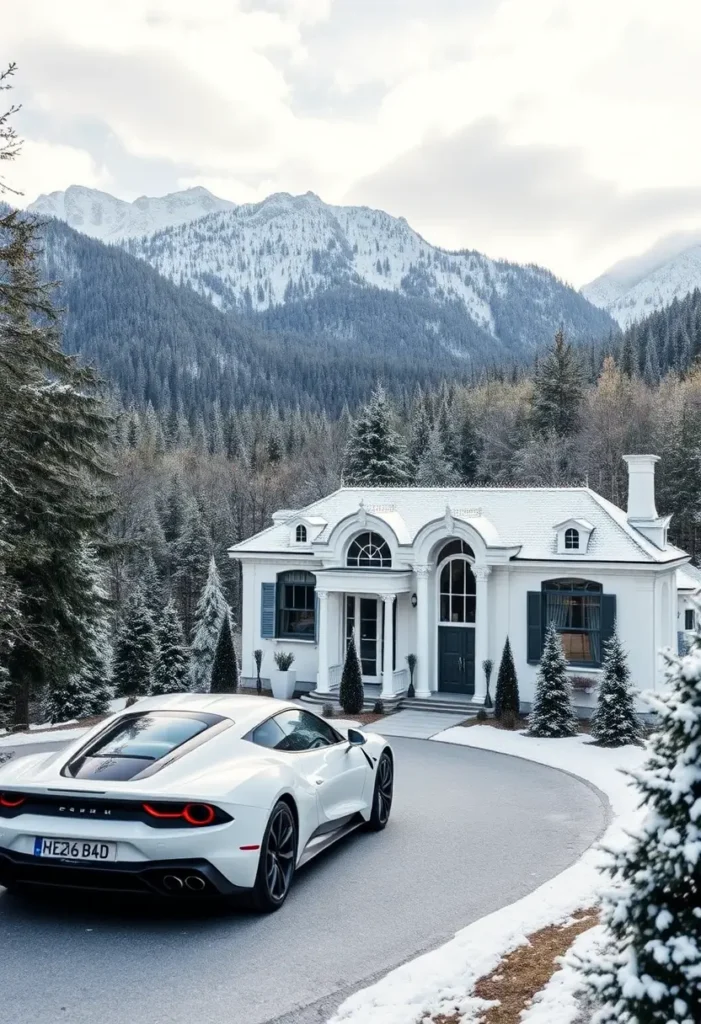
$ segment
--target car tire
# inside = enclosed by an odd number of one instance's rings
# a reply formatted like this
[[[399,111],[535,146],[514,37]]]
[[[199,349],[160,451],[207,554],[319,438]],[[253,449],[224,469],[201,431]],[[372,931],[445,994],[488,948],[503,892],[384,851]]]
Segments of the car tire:
[[[297,854],[297,828],[294,815],[288,802],[281,800],[274,807],[269,818],[261,845],[259,864],[255,884],[251,894],[250,903],[253,909],[260,913],[270,913],[278,910],[285,902],[295,874]]]
[[[365,829],[372,832],[382,831],[386,826],[389,820],[393,798],[394,768],[392,757],[386,749],[381,756],[377,768],[373,796],[372,809],[370,819],[366,822]]]

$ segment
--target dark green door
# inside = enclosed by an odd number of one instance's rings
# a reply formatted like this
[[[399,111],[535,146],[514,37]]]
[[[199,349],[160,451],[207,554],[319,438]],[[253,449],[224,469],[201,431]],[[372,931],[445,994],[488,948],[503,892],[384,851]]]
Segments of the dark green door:
[[[446,692],[474,695],[475,667],[475,630],[469,627],[439,626],[439,690]]]

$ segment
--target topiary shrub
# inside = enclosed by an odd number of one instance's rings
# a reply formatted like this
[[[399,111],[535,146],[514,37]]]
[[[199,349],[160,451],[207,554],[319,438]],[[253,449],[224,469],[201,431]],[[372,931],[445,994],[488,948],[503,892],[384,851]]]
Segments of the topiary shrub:
[[[362,711],[364,700],[364,691],[362,681],[362,671],[357,652],[354,635],[348,643],[340,686],[339,699],[344,712],[350,715],[357,715]]]
[[[385,708],[382,699],[375,700],[373,707],[373,714],[384,715],[385,713]]]
[[[488,716],[486,711],[484,708],[480,708],[476,715],[477,720],[482,722],[488,720]]]
[[[500,721],[504,713],[510,712],[518,718],[520,711],[520,702],[517,677],[510,642],[507,635],[498,672],[494,706],[494,717]]]
[[[502,715],[500,721],[502,728],[509,730],[514,730],[520,725],[520,717],[515,714],[513,710],[502,711]]]

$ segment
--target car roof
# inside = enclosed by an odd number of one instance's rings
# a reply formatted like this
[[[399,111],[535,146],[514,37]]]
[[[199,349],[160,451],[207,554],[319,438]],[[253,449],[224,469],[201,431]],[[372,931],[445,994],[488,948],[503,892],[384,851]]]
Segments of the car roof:
[[[177,693],[143,698],[124,710],[130,713],[136,711],[181,711],[206,712],[228,718],[240,725],[262,720],[279,711],[289,708],[296,709],[297,705],[265,696],[236,694],[188,693]]]

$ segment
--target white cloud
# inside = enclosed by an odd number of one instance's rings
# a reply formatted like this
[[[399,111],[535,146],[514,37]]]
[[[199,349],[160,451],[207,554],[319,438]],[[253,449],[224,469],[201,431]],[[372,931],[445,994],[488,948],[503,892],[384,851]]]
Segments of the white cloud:
[[[426,168],[421,184],[411,177],[412,198],[402,212],[431,240],[521,259],[536,259],[579,281],[660,234],[700,225],[693,193],[701,160],[701,138],[693,129],[701,100],[701,5],[684,0],[469,0],[198,0],[120,0],[119,5],[80,0],[5,0],[4,51],[19,63],[18,98],[24,101],[35,147],[48,143],[36,126],[39,115],[67,145],[50,187],[61,188],[72,165],[83,183],[113,175],[115,192],[128,190],[115,164],[97,171],[101,156],[78,138],[80,126],[101,124],[133,162],[132,182],[141,161],[171,162],[174,178],[200,182],[242,202],[274,190],[315,191],[332,202],[362,192],[370,203],[407,194],[401,175]],[[550,188],[560,222],[544,231],[519,215],[518,196],[528,192],[517,179],[501,212],[512,217],[511,228],[499,217],[436,218],[432,194],[439,187],[453,209],[488,209],[494,193],[488,173],[431,177],[432,157],[444,142],[467,137],[488,122],[499,126],[499,144],[506,152],[539,154],[540,202]],[[27,199],[53,166],[42,163],[41,148],[28,147],[22,166]],[[632,210],[642,195],[653,197],[654,215]],[[561,160],[569,152],[577,170],[564,174]],[[626,226],[615,239],[605,229],[611,221]],[[583,202],[604,205],[582,216]],[[463,194],[468,178],[473,190],[467,201]]]
[[[73,183],[108,191],[114,184],[105,169],[98,167],[87,152],[68,146],[25,140],[20,155],[14,163],[4,168],[6,182],[13,188],[21,189],[23,196],[5,196],[7,200],[13,203],[29,202],[39,194],[64,189]]]

